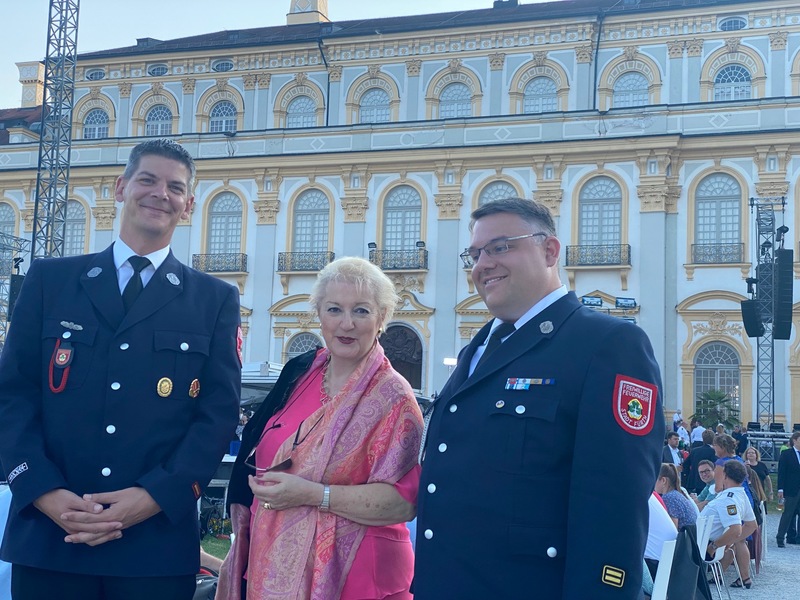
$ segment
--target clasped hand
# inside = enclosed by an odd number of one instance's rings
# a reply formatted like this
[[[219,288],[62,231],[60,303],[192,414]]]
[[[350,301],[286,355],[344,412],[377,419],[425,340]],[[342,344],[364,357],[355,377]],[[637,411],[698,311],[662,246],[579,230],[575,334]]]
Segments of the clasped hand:
[[[91,546],[96,546],[122,537],[123,530],[143,521],[160,512],[160,508],[147,491],[139,487],[131,487],[119,491],[91,494],[86,494],[81,497],[65,489],[58,489],[45,493],[34,502],[35,506],[69,534],[63,540],[68,543],[84,543]]]
[[[248,481],[251,490],[256,498],[262,503],[267,502],[272,510],[281,510],[306,505],[318,505],[320,501],[319,497],[321,493],[322,485],[292,474],[279,472],[268,472],[254,476],[250,475]]]

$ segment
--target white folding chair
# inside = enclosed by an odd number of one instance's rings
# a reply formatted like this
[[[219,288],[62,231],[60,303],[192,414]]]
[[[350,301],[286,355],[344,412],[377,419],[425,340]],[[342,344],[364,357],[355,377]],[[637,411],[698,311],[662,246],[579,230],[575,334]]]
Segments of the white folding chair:
[[[763,515],[764,521],[761,527],[761,553],[760,568],[762,568],[767,561],[768,544],[766,516],[766,509],[765,502],[761,500],[760,504],[761,514]]]
[[[650,600],[667,600],[667,594],[670,576],[675,552],[676,544],[675,540],[664,542],[653,587],[653,593]]]
[[[711,519],[707,515],[698,517],[696,524],[698,547],[701,555],[704,561],[712,575],[720,600],[722,600],[722,589],[724,588],[729,599],[730,597],[730,591],[726,587],[720,562],[724,555],[726,550],[724,547],[717,548],[714,557],[709,561],[705,561],[706,552],[710,538],[712,523]]]

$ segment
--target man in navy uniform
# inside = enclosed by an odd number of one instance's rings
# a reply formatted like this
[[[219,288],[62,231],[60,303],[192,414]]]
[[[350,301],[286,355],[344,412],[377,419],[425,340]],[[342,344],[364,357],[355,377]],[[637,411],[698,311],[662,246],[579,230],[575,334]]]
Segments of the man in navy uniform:
[[[648,527],[648,499],[657,478],[665,430],[659,369],[646,334],[635,324],[588,309],[561,284],[558,272],[560,245],[548,208],[531,201],[513,198],[487,203],[472,213],[470,247],[461,257],[493,318],[460,353],[456,368],[433,406],[427,430],[418,503],[415,575],[412,589],[415,600],[556,599],[640,599],[643,557]]]
[[[12,592],[15,600],[50,598],[73,600],[145,598],[191,599],[200,558],[196,500],[215,471],[237,424],[240,390],[240,341],[238,292],[232,286],[180,264],[168,247],[179,220],[188,218],[193,204],[194,160],[180,145],[168,140],[155,140],[136,145],[116,186],[116,200],[123,205],[119,240],[99,254],[33,262],[22,288],[0,364],[0,454],[14,496],[0,556],[12,564]]]

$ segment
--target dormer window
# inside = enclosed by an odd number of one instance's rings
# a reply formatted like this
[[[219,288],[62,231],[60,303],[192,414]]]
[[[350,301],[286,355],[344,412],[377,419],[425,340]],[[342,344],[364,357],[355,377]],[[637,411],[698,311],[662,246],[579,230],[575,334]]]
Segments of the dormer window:
[[[722,19],[719,23],[718,27],[720,31],[736,31],[744,29],[747,27],[747,19],[741,16],[735,16]]]
[[[213,62],[212,65],[212,70],[216,72],[225,72],[233,70],[234,64],[232,60],[228,59],[221,59]]]
[[[167,65],[163,64],[155,64],[149,66],[147,70],[148,75],[155,77],[166,75],[168,73],[168,69]]]
[[[96,81],[101,80],[105,78],[105,71],[102,69],[91,69],[86,72],[86,79],[90,81]]]

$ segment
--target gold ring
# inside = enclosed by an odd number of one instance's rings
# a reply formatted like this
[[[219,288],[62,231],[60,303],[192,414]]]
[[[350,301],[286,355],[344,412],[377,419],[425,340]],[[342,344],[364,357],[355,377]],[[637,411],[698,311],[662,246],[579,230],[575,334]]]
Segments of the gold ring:
[[[263,507],[267,510],[271,510],[272,508],[270,504],[270,503],[265,501],[263,504]]]

